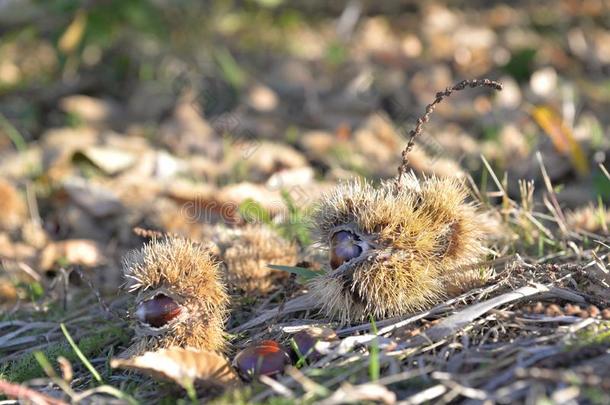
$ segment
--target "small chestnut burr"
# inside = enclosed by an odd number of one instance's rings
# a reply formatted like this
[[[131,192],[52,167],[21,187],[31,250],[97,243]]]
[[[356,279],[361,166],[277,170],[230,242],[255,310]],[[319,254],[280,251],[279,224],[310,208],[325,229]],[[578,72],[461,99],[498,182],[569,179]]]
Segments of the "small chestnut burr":
[[[288,273],[268,268],[269,264],[284,265],[290,266],[295,265],[298,260],[297,246],[283,238],[272,229],[265,225],[257,224],[249,224],[242,228],[229,231],[225,230],[219,231],[216,242],[220,250],[220,256],[224,264],[228,286],[242,294],[251,295],[264,295],[277,288],[280,282],[288,278]]]
[[[474,204],[466,202],[467,190],[459,180],[430,177],[419,181],[413,174],[406,174],[398,184],[393,180],[387,181],[377,188],[366,182],[356,180],[341,186],[322,199],[314,215],[314,223],[319,243],[328,246],[329,252],[328,266],[325,274],[312,280],[310,290],[328,316],[337,318],[343,322],[362,321],[371,315],[378,319],[393,316],[398,316],[428,307],[444,297],[460,283],[467,282],[467,278],[480,273],[464,270],[484,258],[485,225]]]
[[[319,303],[328,316],[337,318],[344,323],[363,320],[371,316],[378,318],[399,316],[429,307],[442,298],[474,284],[483,272],[476,268],[485,255],[486,224],[475,204],[467,202],[468,190],[462,181],[452,178],[425,177],[421,180],[408,170],[408,155],[423,127],[438,104],[453,93],[468,88],[485,87],[501,91],[502,84],[486,78],[462,81],[437,93],[409,135],[409,141],[402,154],[402,161],[396,178],[384,181],[380,186],[374,186],[364,180],[357,179],[339,186],[322,198],[313,217],[313,228],[319,243],[329,248],[329,260],[326,273],[312,280],[310,288],[314,301]]]
[[[221,351],[225,345],[224,325],[227,315],[228,297],[219,264],[208,248],[184,238],[174,237],[165,237],[161,239],[154,239],[139,250],[128,253],[123,264],[125,276],[127,280],[126,287],[135,297],[132,313],[136,335],[133,345],[128,350],[128,355],[134,355],[159,348],[174,346],[188,347],[216,351]]]

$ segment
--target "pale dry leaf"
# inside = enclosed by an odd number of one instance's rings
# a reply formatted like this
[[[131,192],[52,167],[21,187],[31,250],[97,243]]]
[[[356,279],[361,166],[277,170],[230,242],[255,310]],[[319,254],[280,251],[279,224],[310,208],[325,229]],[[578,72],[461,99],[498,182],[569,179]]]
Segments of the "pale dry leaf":
[[[271,214],[274,215],[285,211],[285,205],[280,192],[277,190],[271,190],[265,186],[249,182],[242,182],[226,186],[221,189],[216,198],[221,207],[232,208],[237,208],[243,203],[249,200],[253,200],[257,202]]]
[[[276,172],[267,180],[266,184],[268,188],[274,190],[298,186],[309,185],[314,179],[314,170],[310,167],[301,167],[299,168],[287,169]]]
[[[84,95],[77,94],[64,97],[59,102],[59,106],[64,112],[75,115],[86,124],[95,126],[100,125],[109,126],[122,118],[121,107],[118,103],[107,99],[102,99]]]
[[[263,181],[267,179],[274,173],[284,169],[291,169],[308,166],[307,160],[303,154],[291,146],[264,141],[264,142],[245,143],[237,147],[241,153],[237,158],[244,161],[249,171],[249,178],[255,181]]]
[[[126,359],[115,358],[111,360],[111,367],[133,370],[158,378],[168,379],[175,382],[185,388],[190,387],[194,384],[199,383],[226,386],[237,384],[239,379],[226,358],[216,353],[188,348],[171,347],[153,352],[147,352],[142,355]]]
[[[86,182],[80,179],[75,178],[66,181],[63,185],[64,189],[73,201],[91,215],[97,218],[109,216],[117,214],[121,212],[123,208],[122,204],[115,192],[105,187]]]
[[[255,84],[249,91],[247,97],[247,103],[253,108],[258,111],[263,112],[268,112],[273,110],[277,107],[279,102],[277,94],[270,88],[262,84]]]
[[[202,203],[212,201],[218,192],[215,186],[207,183],[197,183],[183,179],[175,179],[167,184],[164,194],[171,198],[180,202],[198,202]]]
[[[136,161],[136,156],[133,154],[116,148],[97,146],[90,146],[81,151],[81,154],[94,164],[98,168],[108,175],[114,175],[124,171],[134,165]]]
[[[83,239],[71,239],[62,241],[54,242],[47,245],[40,254],[39,267],[44,271],[50,270],[58,261],[62,259],[72,265],[79,265],[87,267],[96,267],[106,263],[106,259],[105,254],[101,246],[97,243],[91,240]]]
[[[299,145],[310,157],[320,159],[325,158],[331,151],[336,144],[336,140],[332,133],[321,131],[307,131],[298,140]]]

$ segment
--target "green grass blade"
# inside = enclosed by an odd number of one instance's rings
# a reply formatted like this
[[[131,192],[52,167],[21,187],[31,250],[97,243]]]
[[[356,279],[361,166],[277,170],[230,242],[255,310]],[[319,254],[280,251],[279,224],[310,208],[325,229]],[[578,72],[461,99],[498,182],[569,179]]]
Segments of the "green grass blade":
[[[21,134],[10,122],[3,114],[0,114],[0,127],[9,138],[19,152],[23,152],[27,150],[27,144],[25,140]]]
[[[307,280],[313,279],[314,278],[320,276],[320,273],[311,270],[306,268],[280,265],[275,265],[269,264],[268,267],[274,270],[278,270],[288,272],[302,277]]]
[[[98,372],[84,355],[72,338],[67,329],[62,322],[60,325],[62,331],[69,343],[72,348],[76,354],[93,376],[98,382],[102,382],[101,376]]]
[[[52,378],[56,378],[58,376],[57,375],[50,362],[43,352],[39,351],[35,351],[33,355],[36,360],[47,375],[48,376]]]
[[[372,381],[377,381],[380,377],[379,345],[377,337],[371,343],[370,347],[369,364],[369,376]],[[371,330],[373,334],[377,335],[378,331],[374,320],[371,315]]]

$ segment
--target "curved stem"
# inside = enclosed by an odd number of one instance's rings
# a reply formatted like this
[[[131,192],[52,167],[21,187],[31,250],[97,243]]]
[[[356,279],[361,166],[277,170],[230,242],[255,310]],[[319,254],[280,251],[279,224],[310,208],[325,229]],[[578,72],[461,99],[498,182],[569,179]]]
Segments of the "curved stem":
[[[424,124],[429,121],[430,116],[438,104],[448,97],[455,91],[459,91],[464,89],[467,87],[473,88],[480,87],[488,87],[498,91],[502,90],[502,83],[488,79],[474,79],[470,80],[464,80],[437,93],[434,101],[426,106],[426,109],[424,114],[418,118],[417,123],[414,129],[409,132],[409,140],[405,148],[402,152],[402,162],[398,168],[397,185],[399,185],[403,174],[406,173],[409,164],[408,157],[409,152],[413,149],[416,137],[421,134]]]

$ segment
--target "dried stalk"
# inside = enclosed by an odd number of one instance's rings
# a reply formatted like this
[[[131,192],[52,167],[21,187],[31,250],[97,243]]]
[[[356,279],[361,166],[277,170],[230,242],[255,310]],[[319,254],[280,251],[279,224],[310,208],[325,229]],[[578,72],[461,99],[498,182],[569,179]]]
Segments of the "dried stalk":
[[[409,140],[406,147],[402,152],[402,161],[398,169],[397,184],[400,184],[403,174],[407,172],[409,164],[408,155],[413,148],[415,143],[415,138],[420,135],[423,129],[423,125],[428,122],[437,105],[452,94],[455,91],[459,91],[464,89],[467,87],[473,88],[480,87],[488,87],[498,91],[502,90],[502,83],[488,79],[473,79],[471,80],[464,80],[452,86],[447,88],[443,91],[438,92],[434,101],[426,106],[426,110],[424,114],[418,118],[417,123],[414,129],[409,132]]]

